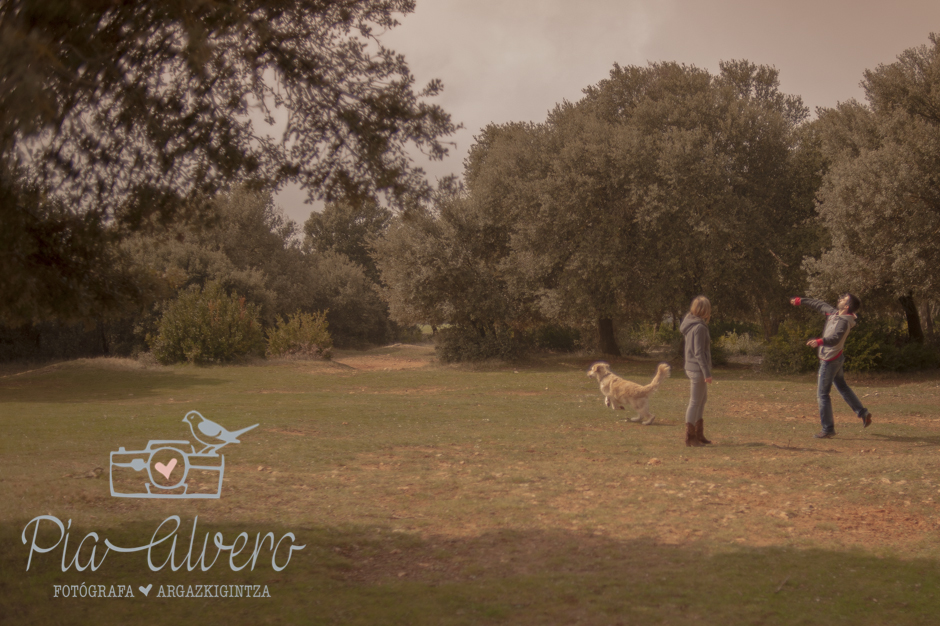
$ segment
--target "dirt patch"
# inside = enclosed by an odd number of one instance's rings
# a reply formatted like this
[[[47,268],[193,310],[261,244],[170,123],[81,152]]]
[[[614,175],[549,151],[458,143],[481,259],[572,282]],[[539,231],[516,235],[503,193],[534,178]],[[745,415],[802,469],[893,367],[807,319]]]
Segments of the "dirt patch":
[[[14,363],[4,364],[0,371],[0,378],[7,378],[31,374],[49,374],[63,370],[86,369],[105,369],[115,371],[133,371],[158,370],[164,368],[154,360],[111,357],[97,357],[95,358],[83,358],[67,361],[43,364],[32,364]]]
[[[427,366],[430,361],[407,359],[379,356],[367,356],[363,357],[348,357],[336,362],[358,370],[367,371],[386,371],[412,369],[416,369]]]
[[[371,351],[363,353],[353,353],[339,354],[332,360],[336,365],[361,371],[389,371],[417,369],[429,366],[436,361],[433,347],[396,345],[377,351]],[[391,354],[382,353],[388,350],[394,350]]]

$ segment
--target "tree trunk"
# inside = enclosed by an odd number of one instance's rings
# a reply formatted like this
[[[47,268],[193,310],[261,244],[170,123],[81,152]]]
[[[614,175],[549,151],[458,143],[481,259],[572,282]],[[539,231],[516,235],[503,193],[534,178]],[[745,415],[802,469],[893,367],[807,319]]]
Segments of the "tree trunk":
[[[930,301],[923,301],[921,308],[921,318],[924,324],[925,335],[932,337],[934,333],[933,318],[933,307]]]
[[[924,335],[917,307],[912,294],[909,294],[898,299],[904,311],[907,319],[909,339],[917,343],[924,343]]]
[[[617,344],[614,332],[613,320],[609,318],[600,318],[598,321],[598,331],[599,349],[604,354],[621,357],[621,353]]]

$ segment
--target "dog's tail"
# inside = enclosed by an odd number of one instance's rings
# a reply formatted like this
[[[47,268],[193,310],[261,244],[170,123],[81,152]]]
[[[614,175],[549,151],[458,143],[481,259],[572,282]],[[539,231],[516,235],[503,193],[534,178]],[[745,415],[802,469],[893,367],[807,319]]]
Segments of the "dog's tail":
[[[658,367],[656,374],[650,383],[643,388],[643,391],[648,394],[656,390],[662,381],[670,376],[671,368],[667,363],[661,363]]]

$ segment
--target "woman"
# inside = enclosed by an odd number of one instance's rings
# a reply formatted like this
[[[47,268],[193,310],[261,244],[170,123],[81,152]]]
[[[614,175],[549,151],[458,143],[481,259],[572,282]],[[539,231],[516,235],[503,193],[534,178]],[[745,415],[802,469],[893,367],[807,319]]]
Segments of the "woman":
[[[692,302],[690,310],[681,323],[680,330],[685,337],[684,368],[691,383],[690,401],[686,413],[686,446],[699,447],[711,442],[704,437],[704,426],[703,417],[704,407],[707,397],[707,384],[712,383],[711,367],[710,336],[707,324],[711,315],[710,301],[704,296],[698,296]]]

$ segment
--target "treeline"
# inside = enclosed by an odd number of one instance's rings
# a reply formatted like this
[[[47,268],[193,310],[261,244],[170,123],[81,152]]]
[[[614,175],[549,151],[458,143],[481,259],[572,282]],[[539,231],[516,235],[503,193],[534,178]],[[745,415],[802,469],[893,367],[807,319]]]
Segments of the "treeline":
[[[442,358],[449,361],[517,357],[533,348],[594,350],[621,355],[623,329],[638,324],[675,327],[695,294],[710,296],[717,328],[754,328],[769,343],[769,362],[785,372],[805,368],[807,320],[788,304],[789,297],[806,293],[832,301],[845,290],[858,294],[864,304],[854,365],[858,369],[938,366],[934,324],[940,298],[940,39],[932,35],[929,44],[905,51],[896,62],[864,73],[865,104],[851,100],[812,116],[799,97],[780,92],[777,70],[743,61],[722,62],[717,74],[675,62],[613,68],[608,78],[586,88],[582,100],[558,104],[542,122],[491,125],[481,130],[466,160],[462,180],[444,180],[430,193],[400,193],[393,209],[381,205],[370,192],[335,197],[300,228],[286,220],[257,180],[175,203],[170,212],[135,211],[133,224],[117,218],[88,223],[18,178],[13,185],[23,223],[6,220],[30,237],[10,237],[11,258],[29,259],[28,269],[0,277],[7,299],[0,336],[0,358],[118,354],[165,349],[167,320],[194,327],[219,321],[223,308],[250,352],[263,354],[308,320],[340,346],[378,344],[405,337],[421,324],[435,329]],[[192,346],[165,359],[199,361]],[[48,264],[46,247],[63,258]]]
[[[133,307],[89,323],[66,324],[54,323],[0,327],[0,359],[104,355],[127,356],[153,350],[167,362],[184,361],[203,362],[224,361],[247,354],[265,355],[267,344],[265,333],[287,324],[292,316],[322,314],[332,344],[349,347],[388,342],[399,333],[375,287],[374,267],[351,247],[342,248],[341,233],[331,232],[329,236],[317,228],[322,216],[315,213],[305,227],[314,234],[303,237],[296,224],[286,219],[269,194],[243,187],[215,196],[197,222],[177,222],[169,232],[130,235],[112,249],[112,260],[136,277],[137,295],[145,306]],[[249,318],[254,326],[227,326],[226,335],[243,333],[233,348],[220,339],[212,346],[183,348],[186,338],[177,338],[173,349],[167,344],[170,322],[177,333],[190,332],[209,338],[223,322],[221,308],[234,297],[237,309],[230,314],[237,320]],[[217,307],[215,328],[211,319],[198,319],[198,311],[207,309]],[[188,305],[188,319],[175,312]],[[376,209],[376,215],[390,216],[387,210]],[[371,228],[382,227],[380,218]],[[365,268],[352,258],[368,263]]]
[[[800,318],[788,304],[790,295],[807,293],[834,301],[845,290],[858,294],[864,303],[862,334],[869,340],[854,366],[866,369],[940,366],[937,350],[922,348],[931,339],[940,296],[940,114],[940,40],[931,35],[931,45],[908,50],[895,62],[864,73],[867,104],[850,101],[811,117],[799,97],[780,93],[777,70],[744,62],[722,62],[718,75],[676,63],[654,63],[646,67],[614,67],[609,78],[587,88],[581,101],[557,105],[544,122],[492,125],[482,130],[465,163],[464,187],[442,185],[433,203],[402,212],[374,247],[392,317],[403,323],[426,322],[442,328],[441,349],[445,359],[510,357],[534,344],[545,330],[573,329],[586,347],[618,355],[617,327],[641,322],[675,324],[696,294],[707,294],[715,305],[717,321],[751,321],[770,339],[779,370],[805,369],[804,359],[785,355],[805,350]]]

